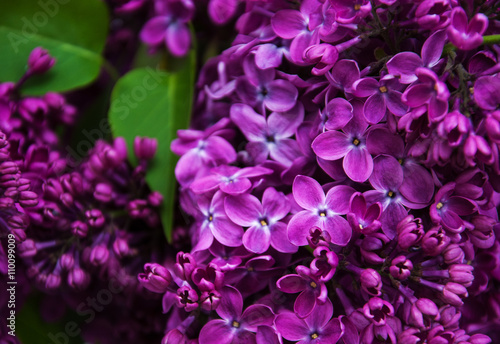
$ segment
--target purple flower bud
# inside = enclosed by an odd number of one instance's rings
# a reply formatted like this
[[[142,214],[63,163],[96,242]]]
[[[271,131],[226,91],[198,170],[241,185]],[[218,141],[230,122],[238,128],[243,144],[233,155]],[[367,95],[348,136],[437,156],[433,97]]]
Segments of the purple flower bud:
[[[59,220],[61,216],[61,211],[58,205],[54,203],[46,203],[43,208],[43,212],[44,218],[52,222],[55,221]]]
[[[154,207],[158,207],[162,204],[163,200],[163,197],[160,192],[154,191],[148,195],[148,202],[150,205]]]
[[[117,238],[114,242],[112,247],[115,254],[119,257],[123,257],[127,256],[130,252],[130,249],[128,244],[126,240],[122,238]]]
[[[86,288],[90,282],[90,278],[87,272],[86,272],[82,269],[79,267],[74,267],[68,274],[67,279],[68,285],[77,290],[82,290]]]
[[[42,74],[46,72],[51,69],[55,62],[55,59],[49,55],[48,51],[40,47],[36,47],[30,54],[28,61],[28,68],[29,66],[28,72],[32,74]]]
[[[83,184],[82,177],[80,174],[76,173],[71,173],[73,174],[67,174],[62,176],[60,179],[61,184],[67,192],[75,196],[83,191]]]
[[[447,247],[450,242],[450,238],[445,234],[441,227],[435,227],[426,232],[422,240],[422,247],[425,253],[432,256],[437,256]]]
[[[44,191],[44,195],[47,199],[54,200],[54,201],[59,199],[61,194],[65,193],[64,192],[63,188],[60,182],[56,179],[50,178],[42,185],[42,190]]]
[[[471,336],[468,340],[471,344],[488,344],[492,342],[492,339],[486,335],[478,333]]]
[[[410,313],[410,323],[417,327],[423,328],[430,325],[431,321],[439,318],[439,312],[438,308],[434,302],[429,299],[425,298],[420,298],[412,305]],[[426,321],[424,320],[429,319]]]
[[[158,264],[154,263],[147,263],[144,267],[145,272],[138,275],[138,279],[141,284],[147,289],[156,293],[165,293],[172,281],[172,277],[169,271],[164,267]]]
[[[360,278],[361,288],[367,293],[372,296],[378,296],[381,294],[381,290],[383,285],[380,274],[373,269],[367,268],[361,273]]]
[[[399,256],[392,260],[391,266],[389,269],[391,276],[399,280],[406,280],[410,275],[411,277],[411,272],[413,269],[413,265],[411,261],[404,256]]]
[[[216,264],[211,263],[204,269],[200,268],[196,268],[191,275],[193,283],[202,291],[211,291],[215,289],[219,289],[223,287],[224,274]]]
[[[201,306],[202,309],[208,311],[212,311],[216,309],[219,305],[221,300],[221,296],[219,292],[215,290],[211,290],[213,291],[203,291],[200,298]]]
[[[464,298],[468,296],[467,288],[460,284],[452,282],[448,282],[444,287],[442,293],[442,298],[444,302],[448,303],[453,306],[458,307],[462,306],[463,304],[462,298]]]
[[[28,191],[30,188],[30,182],[28,179],[24,178],[19,178],[18,181],[17,187],[19,191]]]
[[[367,319],[371,320],[375,325],[385,325],[387,317],[394,315],[394,309],[392,305],[388,302],[377,297],[372,297],[363,307],[363,313]]]
[[[11,233],[14,235],[16,242],[22,242],[27,239],[25,238],[27,237],[25,231],[22,229],[19,228],[15,229],[11,229]]]
[[[38,196],[35,192],[29,191],[21,191],[19,195],[19,203],[24,207],[29,207],[36,206],[38,203]]]
[[[100,210],[96,209],[92,209],[85,212],[85,215],[87,219],[87,223],[92,227],[97,228],[99,228],[103,226],[105,222],[105,220],[104,216]]]
[[[60,275],[55,273],[52,273],[48,275],[45,281],[45,288],[49,290],[53,290],[58,289],[61,284],[61,277]]]
[[[475,229],[469,231],[470,237],[471,242],[477,247],[483,249],[489,248],[494,245],[495,241],[495,233],[493,229],[497,222],[492,218],[488,216],[484,215],[474,215],[471,221]]]
[[[446,306],[442,306],[439,310],[440,314],[440,322],[444,327],[445,328],[453,328],[457,327],[461,318],[461,313],[456,307],[449,305],[444,305]]]
[[[471,286],[474,279],[474,273],[473,275],[474,267],[466,264],[454,264],[449,267],[450,281],[461,284],[466,287]]]
[[[112,193],[112,189],[110,185],[106,183],[98,183],[95,187],[94,196],[96,200],[106,203],[111,201],[113,195]]]
[[[71,208],[74,202],[74,199],[72,195],[68,193],[65,193],[60,196],[60,200],[65,207]]]
[[[109,251],[107,247],[103,244],[100,244],[93,247],[90,252],[90,257],[89,257],[91,264],[97,266],[105,264],[109,257]]]
[[[455,244],[450,244],[449,246],[445,248],[442,254],[443,254],[444,260],[446,264],[459,264],[463,263],[465,258],[465,254],[461,247],[459,245]]]
[[[139,199],[138,199],[130,201],[127,205],[127,209],[129,213],[132,218],[143,218],[147,216],[148,214],[146,210],[148,209],[147,206],[147,201],[145,200]]]
[[[5,175],[11,174],[15,174],[19,172],[19,168],[18,168],[17,164],[11,161],[5,161],[1,163],[0,164],[0,174]]]
[[[176,258],[177,262],[174,266],[174,271],[177,276],[181,279],[189,281],[191,279],[191,275],[194,270],[197,266],[197,264],[194,258],[191,254],[182,252],[178,252]]]
[[[143,138],[137,136],[134,140],[134,152],[138,159],[143,160],[151,160],[155,156],[158,144],[157,139],[153,138],[143,137]]]
[[[318,246],[329,246],[329,245],[331,241],[330,235],[327,231],[323,230],[321,230],[321,228],[315,226],[315,227],[310,228],[309,233],[307,240],[310,246],[314,248]]]
[[[59,258],[59,263],[62,269],[68,271],[72,269],[74,265],[75,259],[74,261],[74,257],[72,253],[66,252]]]
[[[422,226],[421,219],[418,218],[414,219],[413,215],[409,215],[399,222],[397,226],[398,238],[398,245],[403,249],[408,249],[409,247],[418,245],[425,233]]]
[[[8,197],[4,197],[0,198],[0,209],[6,209],[11,208],[13,207],[15,202],[14,201],[12,198]]]
[[[177,297],[176,302],[178,307],[183,308],[188,312],[190,312],[198,308],[199,306],[198,302],[199,298],[197,292],[188,285],[184,285],[177,290]]]
[[[88,225],[83,222],[76,220],[78,221],[74,221],[71,225],[71,230],[74,235],[82,238],[87,236],[88,232]]]
[[[28,239],[23,242],[17,245],[17,249],[19,253],[19,256],[25,258],[29,258],[35,256],[37,252],[37,249],[35,243],[32,239]]]

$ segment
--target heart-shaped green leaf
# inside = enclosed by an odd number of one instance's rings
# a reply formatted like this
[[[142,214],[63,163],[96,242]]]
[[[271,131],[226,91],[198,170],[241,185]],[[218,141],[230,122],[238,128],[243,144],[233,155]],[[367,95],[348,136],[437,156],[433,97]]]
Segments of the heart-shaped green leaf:
[[[157,153],[146,175],[146,180],[151,189],[161,192],[164,197],[161,217],[167,239],[171,242],[173,216],[175,204],[175,193],[177,185],[174,173],[177,157],[170,151],[170,143],[176,136],[177,130],[189,127],[193,93],[196,62],[194,49],[173,72],[162,71],[149,67],[133,70],[120,79],[113,90],[109,119],[114,137],[121,136],[125,138],[129,149],[129,159],[135,164],[135,158],[133,154],[133,141],[136,136],[158,138],[158,148]]]
[[[33,48],[40,46],[48,50],[50,54],[56,58],[56,64],[48,73],[30,78],[23,86],[22,93],[32,95],[41,95],[49,91],[62,92],[83,86],[93,81],[98,75],[103,61],[101,54],[107,37],[108,15],[105,3],[100,0],[87,0],[83,1],[67,0],[16,0],[14,1],[0,1],[0,71],[0,81],[17,81],[24,74],[28,57]]]

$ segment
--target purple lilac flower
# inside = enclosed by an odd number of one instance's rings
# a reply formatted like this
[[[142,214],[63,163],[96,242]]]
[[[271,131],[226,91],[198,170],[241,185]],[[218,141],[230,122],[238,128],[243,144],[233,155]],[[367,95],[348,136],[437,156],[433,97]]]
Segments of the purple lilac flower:
[[[232,343],[235,341],[246,341],[250,342],[255,341],[255,333],[258,327],[263,325],[272,326],[275,316],[269,307],[262,305],[254,305],[250,306],[243,311],[243,299],[238,290],[229,286],[222,288],[222,297],[221,302],[216,312],[222,319],[211,320],[203,327],[200,333],[199,340],[200,344],[221,343]]]
[[[270,245],[280,252],[291,253],[296,251],[297,247],[286,241],[286,224],[280,221],[290,212],[290,205],[285,197],[283,193],[279,193],[273,188],[267,188],[262,197],[262,203],[254,196],[248,194],[226,197],[224,204],[227,215],[232,221],[241,226],[245,227],[249,227],[243,235],[242,241],[244,246],[250,251],[256,253],[262,253],[266,251]]]
[[[304,113],[303,107],[299,106],[285,113],[274,112],[269,115],[267,119],[255,112],[250,106],[243,104],[234,104],[231,108],[231,120],[239,127],[249,142],[246,146],[246,149],[253,158],[256,163],[262,163],[269,156],[274,160],[286,166],[290,166],[294,159],[300,157],[300,151],[297,142],[289,137],[294,135],[297,128],[303,119]]]
[[[343,158],[343,167],[347,176],[354,181],[359,182],[364,182],[369,178],[373,170],[373,160],[366,146],[366,131],[368,127],[361,110],[361,104],[354,104],[353,118],[342,128],[342,132],[334,130],[331,130],[321,134],[313,141],[312,146],[313,151],[321,158],[327,160],[337,160]],[[329,128],[328,121],[325,126]]]
[[[342,185],[332,187],[326,195],[320,185],[317,181],[309,177],[299,175],[295,179],[293,185],[293,196],[298,205],[304,209],[293,216],[288,225],[288,237],[293,244],[299,246],[307,245],[307,235],[309,229],[316,226],[323,230],[327,231],[330,235],[332,242],[337,245],[344,246],[349,242],[352,232],[349,223],[341,216],[348,212],[349,200],[353,192],[352,188]]]
[[[297,315],[291,312],[286,312],[279,314],[276,318],[276,326],[279,332],[285,339],[303,344],[310,343],[336,343],[342,336],[344,332],[344,324],[337,318],[332,318],[333,312],[333,306],[329,299],[324,305],[316,306],[314,310],[309,316],[304,319],[297,318]]]
[[[448,40],[461,50],[472,50],[478,47],[482,44],[483,40],[482,36],[488,27],[488,17],[481,13],[476,13],[469,23],[467,15],[464,9],[460,7],[455,7],[451,12],[451,22],[447,29]]]
[[[154,47],[165,44],[171,53],[176,56],[182,56],[187,54],[191,44],[191,35],[187,24],[191,19],[194,14],[194,3],[190,0],[168,0],[164,1],[155,1],[155,12],[156,16],[150,19],[143,28],[140,35],[142,40],[146,43]]]

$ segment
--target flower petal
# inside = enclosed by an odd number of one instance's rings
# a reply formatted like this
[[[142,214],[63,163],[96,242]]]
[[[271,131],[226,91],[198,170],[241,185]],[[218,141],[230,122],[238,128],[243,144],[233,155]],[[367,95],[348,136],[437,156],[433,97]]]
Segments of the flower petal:
[[[229,196],[225,198],[224,202],[224,206],[227,216],[235,223],[241,226],[247,227],[256,224],[259,220],[263,213],[262,206],[260,202],[255,196],[248,194],[245,194],[237,196]]]
[[[262,253],[266,251],[269,247],[270,243],[270,231],[268,227],[254,226],[248,228],[243,235],[242,241],[244,246],[250,251],[256,253]]]
[[[329,299],[323,304],[316,304],[316,308],[312,314],[308,317],[304,319],[309,328],[314,329],[321,329],[329,322],[333,315],[333,306],[331,301]]]
[[[335,160],[339,159],[343,157],[351,150],[353,146],[348,137],[344,133],[337,131],[329,131],[318,135],[312,144],[312,148],[315,154],[319,157],[326,160]]]
[[[243,310],[243,299],[239,291],[235,288],[227,285],[222,288],[221,293],[221,298],[219,306],[216,310],[217,314],[223,319],[230,321],[232,321],[240,318]]]
[[[298,318],[294,313],[290,312],[283,312],[277,316],[275,323],[279,333],[286,339],[292,341],[296,341],[307,338],[309,335],[310,330],[305,321]]]
[[[314,210],[321,206],[325,203],[325,195],[323,190],[318,182],[314,179],[306,176],[298,175],[295,179],[292,186],[293,194],[294,198],[298,205],[305,209]]]
[[[235,104],[231,106],[230,115],[232,121],[235,125],[239,126],[241,131],[249,141],[259,141],[264,139],[267,126],[265,118],[254,111],[253,108],[248,105],[239,103],[241,104]]]
[[[218,319],[208,322],[201,330],[199,336],[199,340],[200,344],[230,344],[233,340],[233,332],[231,327],[223,320]]]
[[[369,178],[373,171],[373,161],[372,157],[366,148],[356,148],[349,151],[344,158],[343,163],[344,170],[350,179],[356,182],[365,182]]]
[[[283,80],[279,79],[271,82],[267,85],[267,89],[268,93],[264,100],[264,104],[269,110],[278,112],[282,112],[287,111],[291,109],[295,106],[298,96],[298,92],[295,86],[287,80]]]
[[[309,211],[305,210],[298,213],[293,216],[289,223],[287,227],[288,237],[291,243],[297,246],[303,246],[308,244],[307,239],[309,232],[310,228],[315,226],[319,226],[323,227],[318,215],[314,214]]]

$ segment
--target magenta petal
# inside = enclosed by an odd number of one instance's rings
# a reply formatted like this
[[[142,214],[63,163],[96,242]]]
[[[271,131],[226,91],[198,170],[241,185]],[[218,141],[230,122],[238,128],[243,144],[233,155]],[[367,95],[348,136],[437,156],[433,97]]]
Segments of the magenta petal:
[[[298,145],[296,140],[292,139],[282,139],[273,144],[269,146],[269,154],[272,159],[288,167],[292,164],[295,159],[300,157],[301,155],[300,149]]]
[[[247,308],[243,313],[241,317],[241,322],[244,323],[245,328],[250,331],[256,331],[258,326],[264,325],[268,326],[272,326],[274,322],[275,317],[273,311],[267,306],[260,304],[256,305],[252,305]]]
[[[199,194],[214,190],[218,188],[220,183],[221,183],[221,176],[216,174],[211,174],[211,175],[195,180],[190,186],[191,189],[194,193]]]
[[[294,107],[298,96],[298,92],[295,86],[288,81],[279,79],[271,82],[267,85],[268,94],[264,99],[264,103],[267,108],[272,111],[281,112],[288,111]]]
[[[221,291],[221,301],[219,306],[216,311],[219,316],[223,319],[230,321],[240,318],[243,310],[243,299],[240,292],[236,288],[229,286],[224,286]]]
[[[251,181],[246,178],[242,178],[234,181],[225,181],[220,184],[220,190],[224,192],[225,193],[232,195],[238,195],[243,193],[247,191],[251,188],[252,184]]]
[[[445,211],[441,213],[442,224],[449,230],[455,232],[462,232],[464,229],[464,221],[455,213],[451,211]]]
[[[430,102],[428,109],[429,119],[434,122],[439,121],[447,114],[449,105],[448,106],[448,101],[440,100],[435,97],[433,97]]]
[[[350,200],[355,190],[351,187],[347,185],[338,185],[331,188],[327,193],[326,198],[326,202],[328,209],[332,211],[337,214],[341,214],[343,215],[349,213],[349,208]]]
[[[323,190],[318,182],[314,179],[306,176],[298,175],[295,179],[292,187],[294,199],[302,208],[312,210],[316,210],[317,208],[325,203],[325,195]]]
[[[413,107],[417,107],[422,105],[426,103],[431,99],[433,91],[432,87],[427,84],[418,84],[409,87],[402,96],[408,106]]]
[[[424,65],[430,68],[436,65],[440,58],[442,53],[446,38],[446,34],[445,30],[441,30],[434,33],[427,39],[423,45],[421,53]]]
[[[329,299],[323,304],[316,304],[316,308],[312,314],[308,317],[304,319],[309,328],[314,329],[318,329],[322,328],[329,322],[333,315],[333,306],[331,301]]]
[[[259,326],[257,330],[256,339],[256,343],[259,344],[279,344],[281,343],[276,332],[272,327],[266,326]]]
[[[316,305],[316,294],[312,288],[307,288],[301,293],[299,295],[296,299],[294,305],[294,310],[299,318],[304,318],[310,315]]]
[[[245,247],[250,251],[256,253],[262,253],[266,251],[269,247],[270,243],[270,230],[266,227],[257,226],[253,226],[248,228],[243,235],[243,239],[242,240]]]
[[[456,196],[454,196],[449,199],[446,203],[447,209],[448,209],[461,216],[465,216],[473,214],[476,210],[476,206],[469,200],[467,198]]]
[[[283,193],[275,190],[274,188],[270,187],[265,190],[262,199],[262,205],[268,217],[272,218],[274,220],[279,220],[286,216],[289,213],[291,206],[289,202]]]
[[[270,227],[271,233],[271,246],[280,252],[285,253],[295,253],[298,249],[298,247],[294,245],[288,240],[287,233],[287,225],[281,222],[278,222]]]
[[[290,312],[283,312],[277,316],[275,323],[279,333],[286,339],[292,341],[296,341],[308,338],[310,330],[304,321],[298,318],[294,313]]]
[[[295,10],[281,10],[274,15],[271,21],[272,28],[276,34],[282,38],[289,39],[295,38],[299,34],[306,29],[306,23],[304,18],[300,12]]]
[[[307,239],[309,232],[310,228],[320,225],[322,228],[322,224],[320,220],[318,215],[314,214],[309,211],[305,210],[298,213],[293,216],[289,223],[287,228],[288,236],[290,242],[297,246],[303,246],[308,244]]]
[[[352,149],[352,145],[348,137],[344,133],[337,131],[328,131],[317,136],[315,140],[312,143],[312,148],[316,155],[321,158],[327,160],[335,160],[339,159],[343,157]]]
[[[386,94],[386,104],[389,111],[395,115],[400,117],[401,116],[405,115],[408,111],[408,107],[402,102],[402,96],[401,92],[395,91],[391,91]]]
[[[225,198],[224,204],[226,213],[231,220],[238,225],[246,227],[251,226],[255,224],[259,221],[259,217],[263,214],[263,210],[259,200],[255,196],[247,194],[243,195],[235,196],[229,196]]]
[[[209,322],[202,328],[200,332],[199,339],[200,344],[230,344],[233,340],[233,333],[232,328],[225,322],[227,321],[217,319]]]
[[[363,108],[363,112],[366,119],[370,124],[377,124],[382,120],[385,115],[386,111],[386,105],[384,96],[380,93],[376,93],[369,97],[366,101]]]
[[[261,44],[255,52],[255,62],[257,67],[261,69],[274,68],[278,68],[281,64],[283,55],[282,51],[273,44]]]
[[[354,149],[347,153],[343,161],[344,169],[348,177],[352,180],[356,182],[365,182],[369,178],[372,173],[373,169],[373,160],[367,149],[363,148]]]
[[[231,106],[230,115],[231,119],[236,126],[241,126],[240,128],[245,136],[249,141],[255,141],[263,139],[266,126],[266,122],[265,118],[261,115],[257,114],[249,105],[243,104],[235,104]]]
[[[370,178],[370,182],[374,188],[378,190],[382,190],[397,191],[401,185],[403,181],[403,170],[400,164],[394,157],[386,155],[378,155],[374,160],[374,167],[373,172]]]
[[[404,207],[398,203],[394,202],[390,203],[384,211],[381,217],[382,229],[384,233],[389,239],[393,239],[396,235],[396,229],[397,225],[408,213]]]
[[[239,226],[230,221],[229,219],[224,216],[216,216],[213,221],[212,232],[217,241],[226,246],[233,247],[239,247],[242,243],[243,229]]]
[[[393,57],[387,62],[387,67],[390,74],[400,77],[400,82],[404,84],[408,84],[413,82],[417,80],[415,73],[416,69],[423,66],[423,63],[420,57],[416,54],[412,52],[403,52],[397,54]]]
[[[265,85],[271,82],[275,79],[275,75],[276,73],[274,69],[269,69],[263,70],[256,67],[255,60],[255,56],[252,54],[246,57],[243,62],[243,66],[245,75],[253,86],[258,87]]]
[[[295,134],[298,127],[303,123],[304,115],[304,106],[299,102],[290,110],[286,112],[274,112],[269,115],[268,120],[268,127],[271,132],[275,133],[276,137],[281,138],[287,138]]]
[[[344,246],[348,244],[351,238],[352,234],[352,229],[347,220],[340,216],[335,216],[331,217],[328,217],[325,222],[324,229],[330,234],[331,238],[331,242],[335,244],[340,246]]]
[[[191,38],[189,28],[184,24],[178,23],[171,23],[168,27],[166,33],[166,43],[170,51],[174,56],[181,57],[187,54],[191,44]]]
[[[382,154],[386,154],[394,156],[399,157],[403,156],[404,152],[404,142],[400,136],[392,134],[387,128],[375,128],[369,132],[368,137],[367,135],[366,145],[370,153],[376,156]]]
[[[357,97],[368,97],[372,95],[377,92],[378,92],[379,86],[379,82],[373,78],[364,78],[356,81],[353,85],[354,92],[352,93]]]
[[[306,289],[307,285],[307,283],[303,278],[298,275],[294,274],[289,274],[291,275],[286,275],[279,279],[276,283],[277,287],[282,291],[286,293],[297,293],[302,291]]]
[[[161,43],[165,38],[167,28],[169,23],[167,18],[163,16],[159,17],[155,17],[148,21],[143,28],[140,33],[140,37],[142,41],[148,44],[153,45],[157,45]]]
[[[328,103],[326,109],[327,114],[328,118],[325,124],[325,129],[332,130],[341,129],[352,119],[353,115],[353,106],[346,100],[342,98],[335,98]]]
[[[216,24],[220,25],[224,24],[229,21],[229,20],[235,13],[238,6],[238,0],[210,0],[208,6],[208,12],[210,17]]]
[[[245,148],[249,155],[253,158],[255,163],[258,164],[263,163],[268,158],[269,152],[269,145],[265,142],[260,141],[258,142],[249,142],[245,147]]]
[[[404,180],[399,189],[402,195],[410,201],[416,203],[421,203],[426,204],[430,202],[434,193],[434,182],[430,173],[422,166],[416,163],[409,162],[404,164],[403,169]]]

